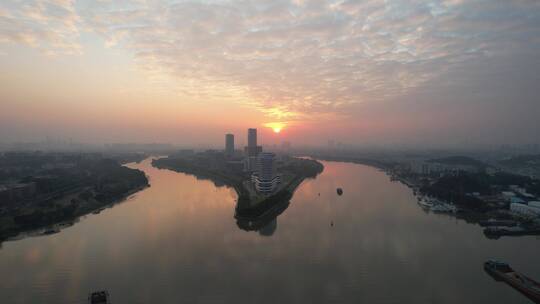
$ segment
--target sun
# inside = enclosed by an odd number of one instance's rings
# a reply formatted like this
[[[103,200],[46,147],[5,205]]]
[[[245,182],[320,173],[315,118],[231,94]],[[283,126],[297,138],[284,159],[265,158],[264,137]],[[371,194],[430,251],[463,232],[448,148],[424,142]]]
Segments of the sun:
[[[281,132],[286,125],[285,123],[281,122],[270,122],[272,123],[267,123],[263,125],[270,128],[273,130],[273,132],[277,134]]]

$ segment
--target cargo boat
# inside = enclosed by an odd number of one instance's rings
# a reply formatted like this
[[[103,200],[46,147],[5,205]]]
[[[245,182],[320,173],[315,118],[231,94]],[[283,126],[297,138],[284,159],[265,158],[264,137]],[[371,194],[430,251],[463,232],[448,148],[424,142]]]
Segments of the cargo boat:
[[[493,277],[496,281],[503,281],[526,296],[533,301],[540,304],[540,283],[539,283],[524,275],[514,270],[506,263],[494,260],[489,260],[484,263],[484,270]]]
[[[515,236],[536,235],[540,235],[540,229],[528,229],[518,226],[512,227],[495,226],[491,227],[484,228],[484,234],[489,238],[497,238],[501,236]]]

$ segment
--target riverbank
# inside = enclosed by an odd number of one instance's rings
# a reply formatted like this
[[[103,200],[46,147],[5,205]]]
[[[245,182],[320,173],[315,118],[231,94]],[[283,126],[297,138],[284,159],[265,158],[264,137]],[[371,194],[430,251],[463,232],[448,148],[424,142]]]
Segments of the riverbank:
[[[390,161],[380,160],[371,158],[359,157],[337,156],[333,156],[322,154],[309,154],[314,159],[326,161],[331,161],[349,163],[359,164],[374,167],[378,169],[385,170],[389,170],[393,168],[397,163]]]
[[[330,156],[323,154],[312,154],[311,157],[322,160],[365,165],[384,171],[392,182],[399,182],[411,189],[417,198],[419,206],[426,212],[448,215],[472,224],[481,226],[480,222],[491,220],[513,220],[518,224],[518,228],[508,230],[502,227],[498,229],[484,228],[484,235],[489,238],[498,238],[502,236],[515,236],[538,235],[540,231],[540,218],[529,215],[518,214],[510,210],[511,199],[504,196],[503,191],[516,193],[515,197],[523,199],[519,191],[534,189],[530,179],[502,172],[498,172],[492,175],[481,172],[474,173],[456,170],[437,176],[430,174],[426,175],[411,172],[410,168],[400,163],[388,160],[349,156]]]
[[[52,233],[63,227],[68,226],[82,216],[91,213],[97,213],[101,210],[124,200],[131,195],[149,186],[149,182],[144,172],[123,166],[115,161],[98,159],[90,161],[86,160],[64,171],[56,170],[54,178],[31,177],[27,178],[36,185],[36,193],[32,197],[2,205],[0,216],[0,242],[24,234]]]

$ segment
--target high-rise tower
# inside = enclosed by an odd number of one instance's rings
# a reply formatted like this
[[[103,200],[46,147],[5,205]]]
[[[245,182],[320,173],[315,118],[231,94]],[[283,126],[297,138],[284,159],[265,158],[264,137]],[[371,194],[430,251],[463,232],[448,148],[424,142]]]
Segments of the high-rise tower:
[[[256,147],[257,145],[257,129],[255,128],[249,128],[248,131],[248,147]]]
[[[225,137],[225,154],[228,156],[232,156],[234,153],[234,135],[232,134],[226,134]]]
[[[257,145],[257,129],[253,128],[249,128],[248,131],[248,145],[245,150],[247,158],[248,157],[256,157],[261,151],[262,153],[262,147]]]

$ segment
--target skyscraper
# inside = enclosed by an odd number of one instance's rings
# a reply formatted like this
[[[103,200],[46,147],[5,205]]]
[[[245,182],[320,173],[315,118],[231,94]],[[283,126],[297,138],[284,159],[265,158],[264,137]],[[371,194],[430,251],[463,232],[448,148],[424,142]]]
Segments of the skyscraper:
[[[257,129],[253,128],[249,128],[248,131],[248,145],[245,150],[246,150],[247,157],[256,157],[261,151],[262,153],[262,147],[257,145]]]
[[[232,134],[226,134],[225,139],[225,154],[228,156],[232,156],[234,153],[234,135]]]
[[[255,128],[249,128],[248,131],[248,147],[256,147],[257,145],[257,129]]]

